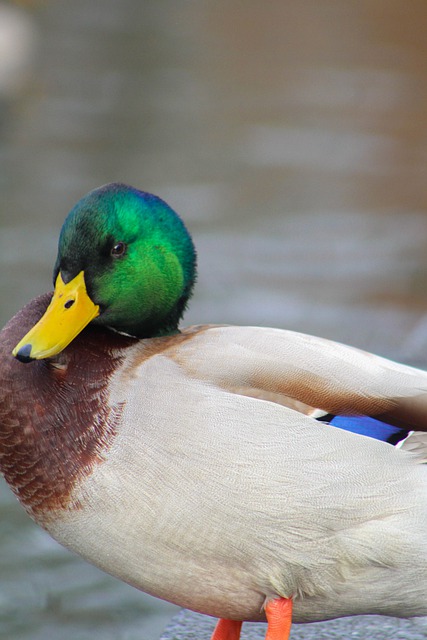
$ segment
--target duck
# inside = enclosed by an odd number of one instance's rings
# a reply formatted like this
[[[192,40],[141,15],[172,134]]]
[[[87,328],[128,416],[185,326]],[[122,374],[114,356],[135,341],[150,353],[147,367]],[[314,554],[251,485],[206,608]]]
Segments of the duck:
[[[243,621],[266,621],[266,640],[288,640],[292,623],[303,623],[361,614],[377,614],[407,617],[427,615],[427,372],[336,342],[283,329],[224,325],[179,326],[196,281],[196,252],[191,235],[177,213],[159,197],[122,183],[110,183],[88,193],[73,207],[62,226],[53,273],[54,291],[35,298],[13,317],[0,333],[0,470],[27,513],[58,542],[106,572],[146,593],[218,619],[211,640],[239,640]]]

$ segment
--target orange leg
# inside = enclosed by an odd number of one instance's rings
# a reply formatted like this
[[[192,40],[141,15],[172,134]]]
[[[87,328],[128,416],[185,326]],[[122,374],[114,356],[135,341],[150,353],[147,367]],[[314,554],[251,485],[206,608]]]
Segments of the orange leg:
[[[211,640],[239,640],[242,625],[242,621],[238,621],[225,619],[219,619],[217,624],[211,637]]]
[[[292,620],[292,599],[281,598],[277,598],[267,602],[265,609],[268,625],[265,640],[288,640],[290,632]]]

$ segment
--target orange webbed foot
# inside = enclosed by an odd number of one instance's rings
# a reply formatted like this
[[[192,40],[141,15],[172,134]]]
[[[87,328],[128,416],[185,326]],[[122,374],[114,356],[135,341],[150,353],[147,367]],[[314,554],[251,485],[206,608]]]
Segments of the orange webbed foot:
[[[265,640],[288,640],[289,638],[292,621],[292,599],[281,598],[277,598],[268,601],[265,606],[265,611],[268,625]],[[242,621],[238,621],[225,619],[219,619],[212,636],[210,640],[239,640],[242,625]]]
[[[288,640],[289,638],[292,621],[292,599],[280,598],[269,600],[265,606],[265,611],[268,624],[265,640]]]
[[[225,619],[219,619],[214,630],[211,640],[239,640],[242,625],[242,621],[238,621]]]

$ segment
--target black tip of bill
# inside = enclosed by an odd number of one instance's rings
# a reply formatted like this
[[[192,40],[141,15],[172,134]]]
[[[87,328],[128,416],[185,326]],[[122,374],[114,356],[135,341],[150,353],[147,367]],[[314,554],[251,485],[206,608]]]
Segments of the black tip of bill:
[[[31,357],[31,355],[32,345],[28,343],[28,344],[23,345],[16,354],[14,354],[17,359],[21,362],[24,363],[28,363],[33,362],[35,358]]]

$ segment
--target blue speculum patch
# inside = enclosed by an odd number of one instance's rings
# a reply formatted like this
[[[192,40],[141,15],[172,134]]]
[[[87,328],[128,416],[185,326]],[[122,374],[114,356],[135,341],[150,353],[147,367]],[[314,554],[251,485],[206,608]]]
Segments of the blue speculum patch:
[[[371,417],[367,416],[339,416],[329,415],[319,419],[324,422],[328,422],[332,426],[355,433],[363,435],[392,444],[396,444],[408,436],[410,429],[405,429],[391,425]]]

